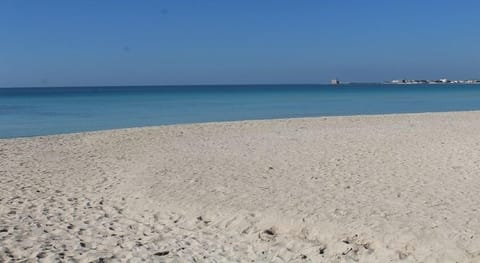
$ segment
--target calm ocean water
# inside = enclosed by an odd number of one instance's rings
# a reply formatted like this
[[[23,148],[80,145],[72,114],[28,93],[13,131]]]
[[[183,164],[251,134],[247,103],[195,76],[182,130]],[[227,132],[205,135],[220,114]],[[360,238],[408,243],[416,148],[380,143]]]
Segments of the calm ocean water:
[[[32,136],[132,127],[170,124],[259,119],[324,116],[378,114],[476,110],[480,110],[480,85],[365,85],[332,86],[328,85],[272,85],[218,86],[100,87],[70,88],[20,88],[0,89],[0,138]]]

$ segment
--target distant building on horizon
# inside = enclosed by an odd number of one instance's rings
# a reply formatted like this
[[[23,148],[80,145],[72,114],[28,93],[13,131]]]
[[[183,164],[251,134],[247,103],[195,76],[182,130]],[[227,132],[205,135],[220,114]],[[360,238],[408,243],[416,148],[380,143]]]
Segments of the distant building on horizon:
[[[341,82],[337,79],[333,79],[332,81],[331,79],[331,84],[334,85],[339,85],[340,83]]]

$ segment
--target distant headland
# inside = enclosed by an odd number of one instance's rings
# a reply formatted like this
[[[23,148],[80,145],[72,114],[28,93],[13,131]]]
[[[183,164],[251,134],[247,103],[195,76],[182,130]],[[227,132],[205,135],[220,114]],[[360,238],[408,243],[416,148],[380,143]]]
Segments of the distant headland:
[[[433,80],[417,80],[411,79],[413,80],[405,79],[399,79],[381,82],[342,82],[338,79],[335,79],[331,80],[330,84],[332,85],[349,84],[480,84],[480,79],[455,80],[450,80],[446,78],[441,78],[443,79]]]
[[[450,80],[446,78],[441,78],[443,79],[433,80],[405,80],[407,79],[393,80],[386,83],[397,84],[480,84],[480,80],[476,79],[462,80]]]

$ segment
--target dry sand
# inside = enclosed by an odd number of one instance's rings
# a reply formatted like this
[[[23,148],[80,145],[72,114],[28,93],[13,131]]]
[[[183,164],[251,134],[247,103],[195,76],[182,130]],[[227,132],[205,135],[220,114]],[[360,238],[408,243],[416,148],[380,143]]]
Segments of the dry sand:
[[[156,262],[475,262],[480,262],[480,112],[447,113],[295,119],[183,125],[131,129],[42,137],[0,140],[0,262],[23,260],[46,262],[63,261],[96,262],[139,261]]]

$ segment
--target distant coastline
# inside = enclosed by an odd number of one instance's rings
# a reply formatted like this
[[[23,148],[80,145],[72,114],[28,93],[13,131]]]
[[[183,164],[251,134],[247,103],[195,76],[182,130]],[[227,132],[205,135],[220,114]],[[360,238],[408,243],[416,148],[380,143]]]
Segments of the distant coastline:
[[[462,80],[450,80],[446,78],[441,78],[443,79],[433,80],[409,80],[405,79],[395,80],[385,83],[387,84],[436,84],[480,84],[480,80],[476,79]]]
[[[330,85],[376,85],[389,84],[398,85],[411,84],[431,85],[446,84],[452,84],[471,85],[480,84],[480,79],[455,80],[450,80],[446,78],[434,80],[429,80],[421,79],[423,80],[411,79],[397,79],[388,81],[380,82],[343,82],[337,79],[331,80]]]

